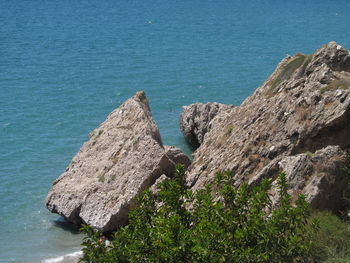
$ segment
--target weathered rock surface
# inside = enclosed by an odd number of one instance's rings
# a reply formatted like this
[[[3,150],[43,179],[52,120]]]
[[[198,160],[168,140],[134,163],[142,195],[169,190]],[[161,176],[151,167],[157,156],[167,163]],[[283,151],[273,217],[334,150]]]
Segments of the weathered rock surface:
[[[176,164],[182,164],[187,168],[191,163],[191,161],[188,156],[184,154],[181,150],[176,147],[172,146],[164,146],[164,148],[168,157]]]
[[[102,124],[90,134],[90,139],[85,143],[69,165],[65,172],[54,182],[46,200],[46,206],[52,212],[60,214],[70,221],[77,224],[86,223],[104,232],[111,231],[127,223],[127,213],[132,205],[135,197],[139,192],[152,185],[161,175],[172,176],[176,163],[180,162],[187,166],[191,162],[181,151],[173,147],[163,147],[158,128],[152,118],[145,92],[138,92],[135,96],[128,100],[118,108],[112,112]]]
[[[204,137],[204,141],[194,154],[194,159],[187,173],[187,180],[194,190],[201,188],[212,181],[216,172],[229,169],[234,170],[237,185],[244,181],[252,180],[265,169],[270,176],[276,176],[276,170],[285,169],[293,185],[294,176],[300,173],[305,174],[306,178],[297,177],[302,181],[295,186],[302,192],[309,193],[316,207],[325,205],[321,198],[327,198],[328,193],[323,197],[319,197],[320,189],[337,190],[336,186],[331,186],[334,178],[339,179],[336,175],[341,167],[332,162],[326,165],[325,171],[331,170],[327,176],[317,172],[317,162],[308,157],[304,163],[299,160],[307,157],[304,153],[308,151],[313,153],[329,145],[337,145],[344,150],[350,150],[350,52],[332,41],[311,55],[298,54],[294,56],[289,56],[282,61],[267,81],[239,106],[227,111],[220,111],[210,123],[211,127]],[[327,156],[327,153],[317,152],[314,156]],[[341,152],[329,155],[332,157],[342,156]],[[307,165],[311,168],[299,167],[297,163]],[[325,162],[325,157],[318,157]],[[313,189],[318,189],[313,195]],[[326,152],[330,151],[327,147]],[[335,167],[331,169],[326,167]]]
[[[294,199],[300,194],[304,194],[307,200],[314,209],[323,209],[332,210],[337,213],[342,207],[343,203],[342,199],[344,190],[348,187],[349,179],[349,161],[347,157],[347,153],[338,146],[329,146],[313,153],[309,152],[291,156],[276,158],[272,161],[250,180],[249,183],[255,185],[264,178],[269,178],[276,179],[282,170],[285,174],[290,187],[289,192]],[[276,203],[279,197],[275,188],[271,191],[272,203]]]
[[[233,105],[228,105],[213,102],[205,104],[199,103],[195,103],[188,106],[184,106],[180,116],[180,128],[189,144],[195,148],[197,148],[203,141],[205,135],[209,129],[210,122],[219,112],[224,111],[228,111],[233,108]]]

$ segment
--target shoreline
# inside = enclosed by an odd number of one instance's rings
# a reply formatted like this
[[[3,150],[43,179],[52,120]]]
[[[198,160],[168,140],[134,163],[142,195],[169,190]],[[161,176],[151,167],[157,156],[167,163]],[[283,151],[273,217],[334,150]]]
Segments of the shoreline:
[[[78,263],[81,256],[82,256],[83,252],[82,251],[79,251],[75,252],[61,256],[53,258],[45,259],[40,262],[42,263]]]

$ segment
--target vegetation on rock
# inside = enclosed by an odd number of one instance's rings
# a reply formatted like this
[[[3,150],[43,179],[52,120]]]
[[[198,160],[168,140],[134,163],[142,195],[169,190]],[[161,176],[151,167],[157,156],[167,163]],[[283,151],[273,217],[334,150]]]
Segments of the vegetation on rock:
[[[348,222],[343,221],[335,215],[330,212],[326,211],[319,211],[312,214],[310,220],[316,220],[318,226],[318,230],[310,232],[310,234],[312,245],[311,250],[310,248],[311,257],[314,261],[312,262],[335,263],[345,263],[350,262],[350,231]]]
[[[337,89],[345,90],[349,88],[350,86],[350,79],[349,77],[347,78],[336,79],[332,81],[327,85],[325,87],[321,88],[321,94],[322,94],[328,91],[339,90]]]
[[[173,179],[163,181],[159,186],[159,191],[155,193],[147,190],[137,197],[137,206],[129,213],[129,224],[121,228],[112,235],[112,241],[106,245],[100,233],[86,226],[82,227],[86,234],[83,245],[84,254],[81,261],[89,263],[130,262],[220,262],[270,263],[307,262],[311,246],[310,235],[310,225],[313,230],[315,226],[308,221],[310,211],[308,205],[303,196],[299,197],[293,206],[291,202],[291,197],[287,192],[287,185],[285,175],[281,174],[278,181],[279,201],[273,209],[268,193],[271,188],[271,179],[265,179],[257,186],[253,187],[244,184],[237,188],[233,184],[233,173],[228,171],[216,174],[216,182],[195,193],[188,189],[185,183],[183,167],[178,165]]]
[[[271,80],[269,84],[271,85],[270,90],[272,93],[278,85],[285,80],[286,80],[290,79],[292,75],[297,69],[303,65],[304,65],[305,68],[310,61],[311,61],[312,55],[296,54],[295,56],[282,67],[281,72],[277,75],[275,79]]]

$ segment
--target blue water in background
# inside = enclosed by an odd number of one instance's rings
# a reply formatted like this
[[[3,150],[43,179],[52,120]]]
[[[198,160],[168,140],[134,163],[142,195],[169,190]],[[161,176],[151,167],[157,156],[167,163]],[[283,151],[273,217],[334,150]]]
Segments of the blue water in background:
[[[139,90],[145,90],[148,95],[154,118],[159,126],[164,143],[177,146],[189,153],[178,127],[178,119],[181,106],[196,102],[216,101],[238,105],[260,85],[274,69],[279,61],[287,55],[299,52],[310,53],[332,39],[350,49],[350,0],[285,0],[215,0],[175,0],[171,1],[151,0],[0,0],[0,262],[39,262],[43,259],[57,256],[79,250],[80,236],[56,215],[49,213],[44,206],[44,200],[51,184],[63,171],[87,137],[88,133],[102,122],[110,112]]]

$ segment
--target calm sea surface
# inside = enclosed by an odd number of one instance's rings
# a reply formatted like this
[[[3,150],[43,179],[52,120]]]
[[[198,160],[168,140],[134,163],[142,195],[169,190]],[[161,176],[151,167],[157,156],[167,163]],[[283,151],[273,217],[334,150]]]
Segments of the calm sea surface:
[[[139,90],[145,90],[149,98],[154,118],[159,126],[165,144],[178,146],[189,153],[178,127],[178,117],[182,106],[199,101],[203,102],[214,101],[238,105],[262,83],[284,56],[299,52],[310,53],[325,43],[334,40],[350,49],[350,0],[226,0],[172,0],[19,0],[0,0],[0,262],[40,262],[44,259],[56,257],[79,250],[81,235],[57,215],[50,214],[44,206],[44,200],[53,180],[61,174],[87,137],[88,133],[102,122],[107,114]]]

